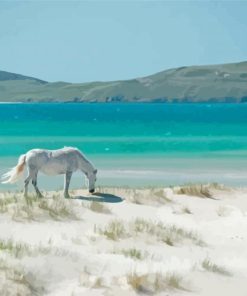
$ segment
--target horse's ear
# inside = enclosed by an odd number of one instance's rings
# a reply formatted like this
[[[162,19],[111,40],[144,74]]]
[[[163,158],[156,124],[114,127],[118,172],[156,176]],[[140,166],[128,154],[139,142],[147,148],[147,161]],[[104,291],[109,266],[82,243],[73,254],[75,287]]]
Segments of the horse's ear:
[[[98,174],[96,173],[98,172],[96,168],[93,173],[96,174]]]

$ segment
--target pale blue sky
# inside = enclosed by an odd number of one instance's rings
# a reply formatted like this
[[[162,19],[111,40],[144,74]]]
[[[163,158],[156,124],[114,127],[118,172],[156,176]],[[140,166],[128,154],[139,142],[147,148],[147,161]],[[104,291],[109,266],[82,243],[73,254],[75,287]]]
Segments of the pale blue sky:
[[[50,81],[87,82],[85,81],[126,79],[148,75],[170,68],[188,65],[225,63],[247,60],[247,1],[148,1],[11,1],[0,1],[0,70],[13,72],[31,76]]]

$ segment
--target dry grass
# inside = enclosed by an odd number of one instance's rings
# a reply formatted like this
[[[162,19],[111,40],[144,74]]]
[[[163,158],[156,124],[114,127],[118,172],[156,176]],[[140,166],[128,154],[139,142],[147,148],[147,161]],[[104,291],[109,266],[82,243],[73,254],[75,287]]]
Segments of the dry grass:
[[[99,232],[100,234],[104,235],[109,239],[113,240],[117,240],[126,236],[126,232],[123,221],[117,220],[113,220],[103,229],[99,227],[95,226],[95,232]]]
[[[158,293],[163,291],[174,290],[174,289],[178,290],[184,290],[184,287],[182,285],[182,277],[173,273],[161,274],[163,273],[155,273],[140,275],[134,272],[135,273],[128,274],[127,277],[127,281],[128,283],[136,292],[141,293],[146,293],[151,294]]]
[[[172,203],[171,202],[171,200],[167,197],[166,192],[162,189],[154,188],[152,188],[148,190],[147,189],[143,190],[139,189],[130,189],[128,190],[128,194],[126,193],[127,197],[128,196],[127,200],[130,202],[137,204],[144,205],[158,206],[162,204]]]
[[[61,256],[67,256],[68,252],[58,248],[51,246],[46,246],[40,245],[36,246],[32,246],[28,244],[20,242],[15,242],[11,239],[7,239],[9,240],[0,240],[0,251],[3,251],[16,258],[21,258],[27,256],[33,257],[36,256],[51,254]]]
[[[202,263],[202,267],[206,270],[210,272],[217,273],[227,276],[231,276],[232,275],[231,272],[230,272],[226,269],[225,268],[214,263],[208,258],[206,258]]]
[[[92,286],[91,287],[91,288],[98,289],[105,287],[104,286],[103,278],[101,277],[97,277],[94,282]]]
[[[8,211],[8,205],[15,203],[19,202],[18,201],[18,197],[15,195],[10,195],[6,193],[1,199],[0,197],[0,213],[4,213]]]
[[[43,287],[36,287],[36,286],[32,281],[30,275],[27,275],[21,267],[13,266],[9,265],[5,260],[0,260],[0,277],[1,281],[0,290],[0,295],[7,296],[24,296],[43,295],[44,289]]]
[[[148,234],[156,237],[156,239],[165,243],[168,245],[172,246],[178,243],[179,242],[186,240],[192,241],[194,243],[198,245],[204,245],[204,244],[197,234],[195,232],[186,230],[182,228],[178,227],[174,225],[164,225],[163,223],[159,222],[157,223],[150,221],[142,219],[136,219],[131,225],[131,227],[134,231],[136,234],[141,233],[146,233]]]
[[[135,259],[141,260],[144,259],[144,256],[141,251],[136,249],[137,248],[131,248],[129,249],[125,249],[121,250],[122,254],[127,257],[129,257]]]
[[[44,199],[41,200],[38,205],[40,209],[42,209],[48,212],[50,217],[57,220],[64,219],[64,218],[78,220],[79,218],[77,213],[73,204],[70,200],[67,200],[62,197],[56,195],[52,197],[52,200]]]
[[[100,276],[93,275],[90,271],[88,271],[87,267],[84,267],[84,271],[80,274],[79,283],[82,286],[94,289],[99,289],[105,287],[104,285],[104,281],[102,277]]]
[[[148,256],[148,252],[144,252],[135,248],[130,248],[128,249],[114,250],[113,253],[116,254],[122,254],[126,257],[127,257],[137,260],[143,260]]]
[[[44,198],[40,199],[33,195],[31,195],[25,198],[20,195],[15,195],[5,194],[0,200],[0,211],[2,214],[5,213],[11,215],[13,220],[20,222],[27,220],[41,220],[45,218],[51,218],[55,220],[72,219],[79,219],[77,212],[73,203],[75,201],[66,200],[58,195],[53,195],[52,199],[48,199]]]
[[[99,213],[110,214],[111,212],[109,208],[104,204],[101,202],[92,201],[89,205],[88,207],[91,211]]]
[[[26,254],[29,254],[30,250],[30,248],[27,244],[21,243],[14,243],[14,241],[10,239],[6,240],[0,240],[0,249],[1,251],[5,251],[9,253],[15,257],[21,257]]]
[[[178,194],[181,194],[194,196],[204,198],[213,198],[215,190],[216,191],[227,191],[230,189],[223,185],[216,183],[212,183],[208,184],[191,184],[175,188],[174,187],[174,191]]]
[[[27,257],[38,257],[45,256],[43,260],[46,262],[49,258],[49,256],[56,256],[59,258],[64,257],[73,256],[73,254],[66,250],[56,247],[52,245],[45,246],[41,245],[35,245],[33,246],[29,244],[21,242],[16,242],[10,239],[6,240],[0,240],[0,249],[1,257],[6,259],[2,260],[0,258],[0,295],[9,296],[25,296],[44,295],[44,288],[42,282],[38,277],[29,270],[28,271],[20,266],[24,263],[23,262],[22,258]]]
[[[211,192],[211,188],[212,189],[210,185],[203,185],[199,184],[197,185],[188,185],[177,188],[179,189],[175,192],[178,194],[194,196],[204,198],[212,198],[213,196]]]
[[[155,223],[155,222],[143,219],[135,219],[134,221],[130,221],[125,227],[123,222],[119,220],[113,220],[107,225],[103,228],[95,226],[95,231],[105,236],[109,239],[113,240],[117,240],[127,238],[135,238],[141,235],[146,234],[150,237],[155,237],[159,241],[166,243],[168,245],[172,246],[182,241],[187,240],[203,247],[204,243],[195,232],[186,230],[182,228],[178,227],[174,225],[165,225],[161,222]]]
[[[97,187],[97,192],[102,193],[108,193],[107,190],[107,188],[100,186]]]
[[[187,185],[189,186],[180,187],[180,188],[177,192],[177,194],[180,194],[193,196],[205,198],[212,198],[212,194],[210,192],[209,188],[204,185]]]
[[[187,207],[185,205],[182,209],[182,213],[188,214],[192,214],[191,210]]]

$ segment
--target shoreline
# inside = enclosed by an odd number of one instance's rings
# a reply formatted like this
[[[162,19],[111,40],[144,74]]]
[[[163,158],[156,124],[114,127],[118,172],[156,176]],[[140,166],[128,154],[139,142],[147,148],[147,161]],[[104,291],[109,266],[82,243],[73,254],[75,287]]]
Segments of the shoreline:
[[[226,186],[237,188],[247,186],[247,170],[217,170],[213,171],[207,170],[188,170],[184,169],[176,170],[171,169],[161,170],[147,170],[141,169],[137,170],[125,169],[126,170],[118,169],[102,169],[98,168],[98,173],[96,187],[108,187],[139,188],[143,188],[171,186],[182,186],[186,184],[205,184],[214,183],[223,184]],[[49,176],[39,173],[38,178],[38,185],[41,190],[59,190],[63,188],[64,182],[64,175]],[[85,175],[79,172],[77,172],[72,175],[70,186],[70,190],[85,188]],[[25,172],[23,178],[14,184],[0,184],[0,191],[17,190],[22,190],[24,185],[24,177],[26,174]],[[1,175],[10,168],[0,170]],[[32,188],[31,183],[28,188]]]
[[[88,156],[98,170],[98,176],[96,186],[111,186],[146,187],[177,186],[185,184],[212,183],[219,183],[227,186],[242,187],[247,185],[247,159],[242,154],[240,158],[225,159],[209,158],[176,158],[162,157],[162,155],[154,155],[153,159],[151,156],[137,155],[134,159],[134,155],[111,155],[109,154],[103,155],[92,154]],[[49,176],[39,173],[38,178],[39,187],[44,190],[57,190],[63,188],[63,175],[53,176]],[[0,157],[0,175],[4,174],[12,167],[16,165],[18,157],[10,156],[8,157]],[[71,189],[81,188],[85,186],[85,177],[81,172],[76,172],[72,175],[71,184]],[[0,191],[23,189],[23,178],[15,185],[5,185],[0,183]],[[26,168],[24,174],[26,177]]]
[[[209,106],[214,105],[246,105],[247,103],[246,101],[238,101],[238,98],[235,99],[237,100],[233,102],[221,101],[201,101],[195,102],[193,101],[189,102],[183,101],[179,102],[175,101],[176,102],[170,101],[172,102],[162,101],[156,101],[151,99],[150,101],[143,99],[145,100],[140,100],[139,102],[133,101],[89,101],[91,100],[85,101],[76,101],[71,100],[65,101],[50,100],[38,101],[0,101],[0,104],[54,104],[89,104],[89,105],[93,104],[108,105],[112,104],[113,105],[124,105],[128,104],[133,105],[143,104],[152,105],[150,104],[157,105],[205,105]]]

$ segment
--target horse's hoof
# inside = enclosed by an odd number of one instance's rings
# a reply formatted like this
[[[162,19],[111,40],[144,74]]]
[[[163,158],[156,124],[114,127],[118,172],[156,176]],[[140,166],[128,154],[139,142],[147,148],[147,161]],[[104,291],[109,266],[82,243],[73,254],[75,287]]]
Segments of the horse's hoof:
[[[37,197],[39,198],[43,198],[45,197],[41,194],[38,194]]]
[[[69,199],[70,199],[70,195],[64,195],[64,198]]]

